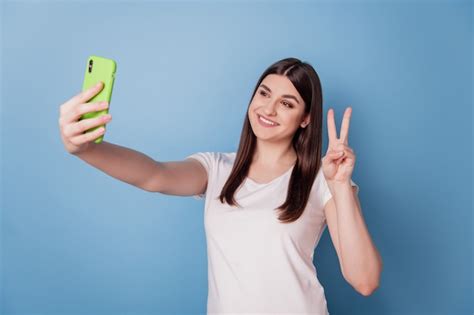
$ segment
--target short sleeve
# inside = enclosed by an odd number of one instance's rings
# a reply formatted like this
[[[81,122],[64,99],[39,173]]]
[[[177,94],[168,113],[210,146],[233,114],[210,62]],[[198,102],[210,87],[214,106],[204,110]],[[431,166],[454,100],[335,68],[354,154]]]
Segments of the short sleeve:
[[[217,162],[217,153],[213,152],[197,152],[186,157],[185,159],[194,159],[201,163],[201,164],[206,170],[208,177],[208,183],[206,191],[207,190],[208,190],[210,185],[212,172]],[[198,199],[204,199],[206,195],[207,191],[206,192],[206,193],[194,195],[193,194],[193,198]]]
[[[329,188],[326,180],[323,174],[322,173],[322,168],[321,171],[321,182],[320,180],[322,193],[323,207],[324,207],[328,201],[332,198],[332,195]],[[351,178],[351,186],[355,186],[357,195],[359,194],[359,187]]]

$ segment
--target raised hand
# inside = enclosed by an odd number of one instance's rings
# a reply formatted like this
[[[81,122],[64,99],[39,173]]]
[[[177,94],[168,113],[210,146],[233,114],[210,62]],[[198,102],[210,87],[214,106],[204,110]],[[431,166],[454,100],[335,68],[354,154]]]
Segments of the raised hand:
[[[355,163],[356,157],[354,152],[348,145],[348,133],[352,108],[349,107],[345,110],[342,122],[340,138],[337,138],[337,134],[334,116],[334,109],[329,109],[327,116],[328,135],[329,139],[328,150],[322,160],[322,167],[324,176],[328,182],[350,182]]]
[[[103,87],[103,82],[100,82],[99,84],[79,93],[64,103],[60,106],[59,127],[61,138],[65,148],[70,154],[77,154],[86,150],[96,138],[102,135],[105,131],[104,127],[95,130],[91,132],[83,133],[91,128],[104,125],[111,121],[111,114],[104,115],[93,118],[79,120],[84,113],[94,112],[108,108],[108,102],[94,102],[88,103],[87,101],[100,92]]]

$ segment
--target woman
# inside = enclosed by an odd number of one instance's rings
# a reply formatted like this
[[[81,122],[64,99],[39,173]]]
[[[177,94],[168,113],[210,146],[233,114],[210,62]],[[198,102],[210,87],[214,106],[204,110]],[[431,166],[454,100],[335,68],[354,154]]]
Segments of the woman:
[[[358,187],[351,178],[355,163],[355,154],[348,144],[348,133],[351,108],[346,109],[338,139],[332,109],[328,110],[328,129],[329,141],[327,153],[321,160],[322,134],[322,94],[319,78],[312,66],[295,58],[286,58],[271,65],[261,76],[255,88],[245,119],[238,152],[198,152],[181,161],[171,162],[158,162],[139,152],[106,142],[96,144],[91,142],[100,135],[98,131],[82,134],[86,130],[107,122],[112,118],[94,118],[77,121],[83,113],[104,109],[107,104],[84,103],[100,91],[100,86],[81,93],[61,105],[60,124],[61,136],[67,151],[112,176],[148,191],[174,195],[205,197],[205,228],[207,242],[209,287],[207,314],[219,313],[300,314],[329,314],[323,288],[318,281],[315,268],[312,262],[314,250],[326,225],[337,253],[343,277],[360,293],[368,296],[378,287],[382,266],[382,260],[368,233],[362,214],[358,196]]]

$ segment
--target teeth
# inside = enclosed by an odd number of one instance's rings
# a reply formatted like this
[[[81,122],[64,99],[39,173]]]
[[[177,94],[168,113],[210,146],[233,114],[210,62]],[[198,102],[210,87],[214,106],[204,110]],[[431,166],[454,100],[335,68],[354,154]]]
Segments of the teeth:
[[[261,116],[259,116],[259,120],[260,119],[264,122],[271,125],[276,125],[276,123],[272,123],[272,122],[267,120]]]

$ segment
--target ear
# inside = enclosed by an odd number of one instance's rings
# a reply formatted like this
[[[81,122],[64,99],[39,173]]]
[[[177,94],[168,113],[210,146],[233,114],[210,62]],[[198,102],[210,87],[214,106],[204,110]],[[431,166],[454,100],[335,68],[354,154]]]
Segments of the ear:
[[[304,128],[310,123],[309,114],[307,114],[304,119],[300,125],[303,129]]]

